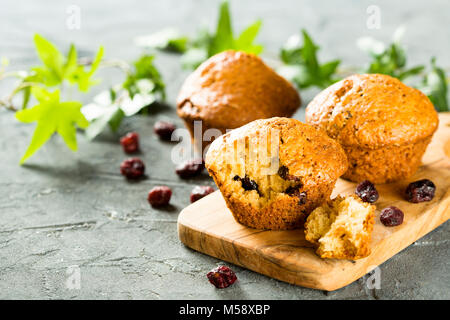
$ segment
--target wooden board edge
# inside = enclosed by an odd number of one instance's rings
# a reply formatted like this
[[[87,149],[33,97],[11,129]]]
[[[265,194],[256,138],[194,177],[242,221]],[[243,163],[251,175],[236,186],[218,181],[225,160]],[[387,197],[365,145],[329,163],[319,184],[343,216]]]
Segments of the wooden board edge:
[[[303,276],[299,278],[298,273],[294,271],[287,270],[281,267],[268,257],[260,254],[255,250],[219,238],[206,232],[200,231],[179,222],[178,225],[178,234],[182,243],[188,247],[194,250],[247,269],[281,281],[310,288],[315,289],[320,289],[321,285],[312,277]],[[212,250],[213,247],[223,249],[216,251]],[[264,268],[262,267],[270,264],[271,268]],[[198,241],[192,241],[197,238],[202,240]],[[207,247],[203,243],[210,243]],[[233,252],[233,255],[229,255],[228,252]]]

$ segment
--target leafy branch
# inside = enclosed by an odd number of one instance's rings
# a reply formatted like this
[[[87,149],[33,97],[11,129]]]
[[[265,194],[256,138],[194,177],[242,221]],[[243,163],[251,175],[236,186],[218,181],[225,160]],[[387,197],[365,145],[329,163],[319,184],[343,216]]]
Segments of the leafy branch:
[[[448,92],[448,81],[446,78],[444,70],[436,65],[436,60],[434,56],[431,60],[431,69],[428,73],[424,75],[421,83],[420,88],[430,99],[434,105],[438,112],[449,111]]]
[[[399,41],[404,31],[401,27],[395,34],[392,43],[387,45],[370,37],[365,37],[358,40],[357,44],[360,49],[368,53],[371,59],[365,68],[348,67],[353,72],[386,74],[403,81],[408,78],[421,77],[421,81],[416,81],[418,89],[422,90],[430,99],[438,111],[449,111],[448,92],[448,82],[443,68],[436,66],[436,59],[432,57],[429,69],[422,65],[407,67],[406,51]],[[337,81],[348,72],[340,66],[340,60],[334,60],[321,64],[317,56],[319,48],[313,41],[310,35],[303,29],[300,35],[292,35],[280,50],[280,59],[284,65],[278,68],[278,72],[292,82],[300,89],[311,87],[325,88]]]
[[[360,38],[357,42],[358,47],[362,50],[368,53],[372,60],[364,71],[368,73],[375,73],[386,74],[399,79],[399,80],[403,80],[409,77],[420,74],[424,71],[425,67],[426,66],[420,65],[410,68],[406,68],[407,61],[405,49],[401,46],[400,41],[401,34],[403,34],[403,29],[401,28],[395,33],[393,42],[387,45],[370,37],[366,37]]]
[[[154,56],[150,55],[144,55],[134,62],[133,66],[127,67],[126,78],[124,82],[116,85],[108,90],[103,91],[95,97],[93,102],[84,106],[82,110],[83,114],[91,121],[91,125],[86,129],[86,136],[90,139],[94,138],[108,126],[112,131],[116,131],[124,117],[128,117],[143,111],[148,106],[157,101],[162,101],[166,99],[165,90],[165,85],[158,70],[154,65]]]
[[[141,47],[152,48],[180,53],[182,54],[181,61],[184,68],[190,69],[194,69],[207,59],[212,56],[220,52],[231,49],[243,51],[255,54],[260,54],[263,50],[263,46],[254,43],[262,24],[262,20],[257,20],[241,32],[237,39],[234,35],[228,1],[223,1],[220,6],[219,11],[219,16],[215,32],[211,33],[206,29],[201,29],[195,37],[191,38],[178,32],[174,29],[166,29],[150,35],[136,38],[136,44]]]
[[[334,60],[320,65],[317,55],[319,49],[305,29],[301,30],[303,42],[301,44],[299,35],[294,35],[290,37],[285,45],[280,49],[280,57],[284,65],[278,69],[278,72],[297,85],[298,88],[303,89],[312,86],[316,86],[320,88],[325,88],[340,79],[336,77],[336,71],[340,63],[340,60]]]
[[[393,41],[388,45],[369,37],[365,37],[358,40],[357,44],[363,51],[367,52],[372,59],[364,71],[367,73],[377,73],[386,74],[397,78],[402,81],[408,78],[415,77],[421,77],[421,81],[416,81],[416,87],[425,93],[434,105],[437,111],[449,111],[448,94],[448,81],[445,75],[443,68],[437,66],[435,57],[432,56],[429,69],[423,65],[419,65],[407,68],[407,63],[406,50],[401,46],[400,40],[404,32],[404,28],[400,27],[394,34]]]
[[[40,148],[45,144],[54,133],[59,134],[71,150],[77,150],[76,127],[85,128],[90,124],[80,111],[82,104],[76,101],[61,101],[60,94],[65,82],[77,86],[80,91],[85,92],[99,81],[91,79],[98,68],[104,52],[103,46],[99,49],[89,68],[79,62],[75,45],[71,45],[67,56],[63,55],[52,43],[37,33],[33,38],[36,50],[42,65],[36,66],[27,71],[12,72],[6,73],[6,64],[2,62],[2,68],[0,72],[0,79],[14,77],[19,79],[18,84],[6,98],[1,100],[0,104],[8,109],[16,112],[16,117],[19,121],[27,123],[37,122],[32,139],[20,162],[22,164]],[[23,93],[23,100],[20,108],[14,106],[13,102],[16,95],[21,92]],[[31,97],[35,98],[38,104],[28,109],[28,105]],[[49,91],[52,88],[56,88],[53,92]]]
[[[125,62],[120,60],[103,61],[104,48],[100,47],[94,58],[78,58],[76,47],[72,43],[67,55],[63,55],[52,43],[36,33],[34,37],[35,48],[42,64],[25,71],[6,72],[8,62],[5,58],[1,60],[0,69],[0,80],[7,78],[15,78],[19,80],[9,95],[0,100],[0,105],[16,113],[16,117],[19,121],[27,123],[37,122],[32,139],[25,153],[20,162],[22,164],[49,140],[52,135],[56,133],[62,137],[68,147],[73,151],[77,150],[76,128],[86,129],[86,136],[91,139],[100,133],[109,124],[112,130],[117,130],[123,118],[138,113],[145,107],[156,101],[165,99],[165,86],[159,73],[153,64],[154,56],[144,55],[131,66]],[[82,107],[81,101],[62,101],[61,95],[65,84],[77,87],[79,91],[86,92],[99,81],[92,78],[99,67],[117,67],[124,71],[126,77],[124,82],[107,91],[110,99],[97,116],[92,116],[91,104]],[[20,92],[24,93],[20,108],[14,105],[15,98]],[[38,103],[29,109],[28,104],[33,97]]]
[[[21,110],[16,113],[16,117],[19,121],[27,123],[34,122],[38,122],[29,146],[19,163],[22,164],[40,148],[44,145],[47,141],[54,133],[58,133],[63,139],[66,144],[71,150],[77,151],[76,126],[80,128],[85,128],[90,124],[80,111],[82,104],[76,101],[64,102],[60,101],[60,89],[50,92],[37,86],[33,86],[31,90],[33,95],[40,102],[32,108]]]

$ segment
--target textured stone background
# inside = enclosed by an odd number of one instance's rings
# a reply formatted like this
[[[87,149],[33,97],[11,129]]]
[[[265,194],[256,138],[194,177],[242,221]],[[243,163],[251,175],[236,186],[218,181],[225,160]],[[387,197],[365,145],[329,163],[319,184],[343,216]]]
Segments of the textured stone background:
[[[187,73],[181,70],[177,56],[159,53],[157,61],[168,87],[168,107],[156,107],[150,117],[136,117],[124,123],[118,135],[106,133],[92,143],[79,134],[79,152],[74,154],[67,150],[60,138],[55,137],[22,168],[17,164],[31,137],[33,126],[18,123],[10,112],[0,109],[0,157],[2,166],[0,172],[0,298],[36,299],[79,298],[108,299],[199,299],[373,299],[450,298],[449,223],[443,225],[381,266],[381,290],[368,290],[364,278],[340,290],[326,294],[320,291],[302,288],[283,283],[235,266],[240,282],[225,290],[217,290],[206,281],[205,272],[222,262],[184,247],[177,238],[176,223],[178,212],[189,203],[189,192],[196,183],[213,184],[207,176],[190,181],[179,181],[169,160],[172,144],[159,142],[152,133],[152,124],[159,119],[171,119],[181,126],[179,119],[175,116],[173,104],[178,90]],[[404,39],[411,64],[427,62],[432,55],[436,55],[440,64],[450,67],[450,31],[448,24],[450,5],[449,1],[286,1],[231,1],[235,31],[260,17],[265,21],[259,39],[267,47],[263,57],[273,58],[287,37],[305,26],[323,49],[321,59],[341,57],[344,65],[361,65],[368,60],[356,47],[355,42],[359,36],[369,35],[388,41],[397,26],[403,24],[408,28]],[[2,1],[0,13],[0,56],[8,56],[14,69],[31,66],[37,62],[32,42],[32,33],[39,32],[66,49],[71,41],[76,43],[85,55],[91,55],[101,43],[106,47],[106,57],[116,57],[129,60],[138,56],[141,50],[133,46],[132,37],[153,32],[167,26],[176,26],[192,34],[201,23],[213,27],[217,13],[217,1],[37,1],[8,1]],[[149,179],[138,183],[128,183],[119,175],[118,166],[125,156],[117,142],[118,136],[130,130],[137,130],[142,136],[142,156],[148,167]],[[174,189],[173,206],[167,210],[153,210],[146,201],[147,190],[157,184],[166,184]],[[80,5],[82,12],[81,30],[71,31],[66,28],[66,8],[71,4]],[[382,17],[381,30],[366,29],[366,8],[372,4],[380,5]],[[79,265],[81,273],[81,290],[70,290],[66,288],[67,267]],[[101,73],[103,84],[95,89],[120,81],[121,73],[113,71]],[[301,92],[305,102],[312,98],[317,90]],[[8,83],[0,85],[0,92],[3,97],[8,88]],[[303,109],[295,117],[302,119]]]

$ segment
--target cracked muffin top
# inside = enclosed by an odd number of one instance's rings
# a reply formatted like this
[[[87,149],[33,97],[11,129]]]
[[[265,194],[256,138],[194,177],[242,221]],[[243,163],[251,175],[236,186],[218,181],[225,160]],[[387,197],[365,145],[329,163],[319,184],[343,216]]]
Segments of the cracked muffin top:
[[[254,120],[279,116],[291,117],[300,105],[300,98],[298,93],[289,82],[277,74],[255,55],[242,52],[229,50],[215,55],[200,65],[185,81],[177,99],[177,112],[180,117],[186,119],[207,121],[210,127],[225,128],[236,128]]]
[[[337,82],[320,93],[310,102],[306,109],[306,122],[325,130],[329,136],[335,139],[344,146],[357,146],[370,149],[375,149],[390,145],[402,145],[416,142],[431,136],[438,127],[438,116],[433,105],[426,95],[414,88],[407,86],[397,79],[386,75],[376,74],[357,74]]]
[[[339,144],[321,131],[307,124],[291,118],[274,117],[269,119],[257,120],[237,129],[231,131],[217,138],[211,145],[206,156],[206,168],[218,178],[220,184],[227,184],[237,177],[245,177],[256,182],[260,196],[270,199],[272,195],[282,192],[290,187],[295,187],[300,184],[306,187],[326,183],[332,183],[347,170],[347,161],[345,153]]]

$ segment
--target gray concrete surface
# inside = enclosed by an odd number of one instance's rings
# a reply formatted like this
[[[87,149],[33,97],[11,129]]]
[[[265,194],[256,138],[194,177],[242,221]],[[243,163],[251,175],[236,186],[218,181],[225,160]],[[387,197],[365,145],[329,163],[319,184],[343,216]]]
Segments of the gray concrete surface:
[[[206,175],[190,181],[179,181],[169,160],[172,144],[159,142],[152,133],[152,124],[159,119],[171,119],[181,126],[173,105],[178,90],[187,73],[181,70],[177,56],[159,53],[157,61],[168,87],[168,107],[156,107],[149,117],[136,117],[125,122],[117,135],[107,133],[90,143],[79,133],[79,151],[75,154],[68,151],[59,137],[55,137],[24,166],[20,167],[18,162],[31,137],[33,126],[16,122],[11,112],[0,110],[0,298],[5,299],[314,299],[450,299],[449,233],[450,223],[446,223],[400,253],[381,266],[381,290],[368,289],[366,285],[367,276],[342,289],[328,293],[289,285],[235,266],[240,282],[225,290],[217,290],[206,281],[205,273],[222,262],[182,246],[175,231],[178,212],[189,203],[189,192],[195,184],[214,184]],[[397,26],[403,23],[407,28],[405,39],[411,64],[425,62],[432,55],[436,55],[442,65],[450,66],[450,30],[448,26],[450,3],[443,1],[286,1],[230,1],[236,29],[240,29],[260,16],[265,21],[259,39],[266,47],[265,57],[275,57],[278,49],[288,36],[305,26],[323,48],[322,59],[341,57],[345,65],[360,65],[366,61],[366,56],[355,48],[355,40],[367,34],[387,41]],[[72,40],[79,46],[84,54],[90,54],[101,44],[105,45],[107,58],[134,59],[141,51],[132,45],[133,36],[153,32],[167,26],[177,26],[187,32],[194,32],[200,22],[212,26],[216,18],[217,1],[31,1],[2,1],[0,12],[0,56],[9,56],[12,68],[28,67],[38,62],[31,42],[33,33],[38,31],[66,49]],[[147,164],[149,179],[137,183],[127,183],[119,173],[118,166],[125,156],[117,142],[118,136],[130,130],[137,130],[142,138],[142,157]],[[166,210],[153,210],[146,201],[146,193],[153,185],[168,184],[174,191],[172,206]],[[69,4],[79,5],[82,11],[82,29],[75,31],[66,30],[66,9]],[[374,3],[380,7],[382,16],[381,30],[366,29],[366,7]],[[79,266],[81,278],[80,289],[68,289],[68,266]],[[101,72],[104,82],[93,91],[121,80],[120,72]],[[306,103],[318,91],[310,90],[301,93]],[[8,91],[8,84],[0,84],[0,92],[2,96]],[[302,119],[303,109],[295,117]],[[82,97],[87,103],[89,96]]]

